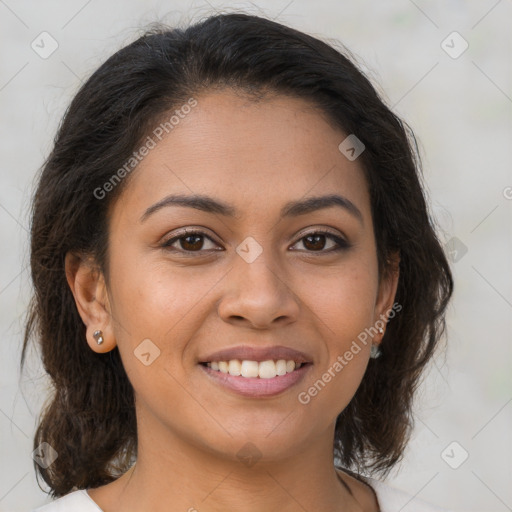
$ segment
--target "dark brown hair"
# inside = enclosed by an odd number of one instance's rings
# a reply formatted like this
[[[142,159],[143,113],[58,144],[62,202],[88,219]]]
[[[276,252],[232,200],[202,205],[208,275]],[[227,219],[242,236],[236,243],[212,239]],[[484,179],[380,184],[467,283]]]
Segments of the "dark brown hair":
[[[100,201],[94,194],[125,162],[165,114],[199,93],[215,87],[227,87],[253,93],[268,91],[301,98],[317,106],[319,111],[346,134],[355,134],[366,146],[360,158],[369,188],[380,272],[389,271],[392,252],[400,252],[400,274],[396,299],[403,309],[390,321],[383,339],[381,358],[371,359],[359,389],[336,423],[333,455],[346,469],[386,474],[401,457],[412,427],[411,404],[421,372],[432,357],[445,328],[444,312],[453,290],[452,276],[425,202],[416,142],[410,129],[388,108],[346,51],[341,51],[313,37],[264,18],[243,14],[214,15],[183,30],[157,26],[114,54],[92,74],[73,99],[56,134],[53,150],[43,165],[33,203],[31,231],[31,274],[35,290],[28,316],[21,358],[22,370],[29,341],[35,337],[39,345],[43,364],[53,383],[53,393],[46,404],[35,435],[34,448],[46,441],[58,452],[58,458],[47,468],[33,464],[56,498],[76,489],[94,488],[114,480],[130,467],[137,455],[137,434],[133,389],[124,370],[117,348],[105,354],[97,354],[87,346],[84,327],[65,277],[64,264],[66,252],[91,254],[108,279],[108,213],[129,179],[125,179]]]

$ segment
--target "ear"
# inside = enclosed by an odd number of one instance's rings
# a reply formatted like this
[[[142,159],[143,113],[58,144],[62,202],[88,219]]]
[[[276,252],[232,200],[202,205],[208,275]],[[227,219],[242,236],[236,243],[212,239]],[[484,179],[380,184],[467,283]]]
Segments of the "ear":
[[[116,345],[114,335],[109,301],[105,281],[103,274],[91,257],[71,253],[67,253],[65,259],[65,268],[66,278],[74,297],[78,311],[86,327],[87,342],[92,350],[99,353],[104,353],[113,349]],[[98,344],[94,335],[94,331],[102,331],[103,344]]]
[[[374,324],[377,328],[381,327],[385,331],[389,314],[393,307],[399,279],[399,273],[400,253],[397,251],[392,254],[388,260],[388,265],[384,272],[380,278],[376,304],[375,310],[376,316],[374,320]],[[384,331],[375,337],[375,342],[379,343],[384,335]]]

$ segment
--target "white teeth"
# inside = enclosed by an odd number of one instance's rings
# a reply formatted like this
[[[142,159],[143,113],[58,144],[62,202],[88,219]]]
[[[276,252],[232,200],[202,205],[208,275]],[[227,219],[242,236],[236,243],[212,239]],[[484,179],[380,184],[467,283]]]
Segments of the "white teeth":
[[[302,366],[302,363],[296,363],[292,360],[287,360],[281,359],[276,361],[272,360],[268,360],[260,362],[249,360],[239,360],[236,359],[227,361],[217,361],[208,362],[207,366],[213,370],[218,371],[235,376],[241,376],[247,378],[258,378],[267,379],[285,375],[286,373],[290,373]]]
[[[287,372],[287,362],[284,360],[279,360],[275,363],[276,373],[277,375],[281,376],[286,374]]]
[[[259,373],[259,363],[255,361],[244,360],[241,364],[241,374],[243,377],[250,378],[254,378],[258,377]]]
[[[241,370],[241,364],[239,360],[230,360],[228,363],[228,370],[230,375],[236,376],[240,376]]]
[[[259,377],[263,379],[267,379],[276,377],[277,373],[276,372],[276,366],[273,360],[268,360],[266,361],[260,362],[259,367]]]

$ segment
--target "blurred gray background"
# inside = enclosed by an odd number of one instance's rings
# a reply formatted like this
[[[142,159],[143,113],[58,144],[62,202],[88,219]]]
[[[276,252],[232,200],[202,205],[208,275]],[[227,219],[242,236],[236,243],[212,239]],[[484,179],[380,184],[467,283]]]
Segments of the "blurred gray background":
[[[512,1],[400,0],[387,1],[281,0],[232,3],[141,0],[83,0],[30,2],[23,0],[0,0],[0,136],[1,152],[0,183],[0,326],[2,350],[0,377],[0,511],[26,511],[48,500],[37,484],[31,458],[33,435],[38,415],[45,399],[48,383],[35,352],[30,352],[26,372],[20,377],[18,369],[25,309],[30,295],[28,247],[29,202],[36,174],[49,152],[58,123],[81,82],[119,48],[136,38],[143,26],[157,20],[182,25],[220,10],[240,9],[265,15],[327,40],[338,40],[350,48],[390,106],[411,125],[419,139],[424,163],[425,181],[443,242],[452,262],[457,289],[448,316],[448,348],[432,366],[419,391],[413,439],[399,468],[389,476],[389,483],[425,500],[458,511],[504,512],[512,509],[512,351],[511,347],[512,317],[512,70]],[[414,512],[405,502],[402,512]]]

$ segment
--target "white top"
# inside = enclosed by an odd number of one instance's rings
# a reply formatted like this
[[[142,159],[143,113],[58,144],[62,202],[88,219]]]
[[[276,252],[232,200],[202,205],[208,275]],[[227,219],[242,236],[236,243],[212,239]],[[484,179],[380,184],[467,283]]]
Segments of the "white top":
[[[398,512],[404,510],[418,512],[449,512],[448,510],[439,508],[428,504],[421,500],[380,481],[370,478],[364,479],[370,484],[375,491],[381,512]],[[48,504],[33,510],[30,512],[103,512],[101,508],[95,503],[89,495],[86,490],[76,490]]]

